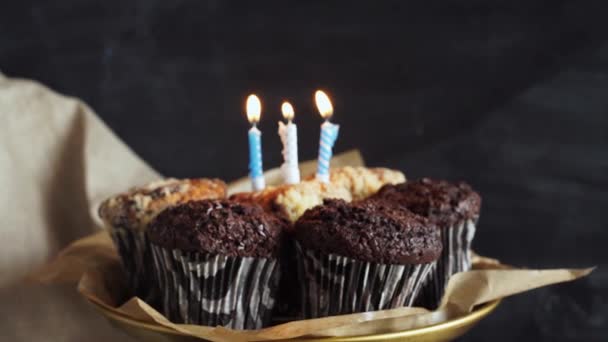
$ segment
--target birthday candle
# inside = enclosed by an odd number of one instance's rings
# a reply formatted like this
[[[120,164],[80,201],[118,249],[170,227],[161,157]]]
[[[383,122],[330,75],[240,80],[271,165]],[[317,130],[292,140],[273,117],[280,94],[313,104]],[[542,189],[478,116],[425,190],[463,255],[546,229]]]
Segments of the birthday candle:
[[[333,154],[332,150],[339,133],[339,125],[333,124],[329,120],[333,114],[333,107],[327,95],[323,91],[317,90],[315,93],[315,101],[320,114],[326,121],[321,126],[321,130],[317,168],[316,179],[322,182],[329,182],[329,176],[330,162]]]
[[[284,102],[282,105],[282,112],[283,116],[287,121],[287,125],[280,121],[279,122],[279,127],[278,131],[283,145],[282,155],[283,153],[284,162],[281,167],[284,183],[289,184],[296,184],[300,182],[300,174],[298,162],[297,126],[292,121],[294,117],[294,112],[293,108],[289,102]]]
[[[256,95],[250,95],[247,99],[246,110],[247,108],[247,117],[252,126],[248,133],[249,149],[249,166],[250,176],[252,183],[252,187],[254,191],[259,191],[265,188],[265,181],[263,173],[261,143],[261,133],[256,124],[259,122],[261,113],[261,105],[260,101]]]

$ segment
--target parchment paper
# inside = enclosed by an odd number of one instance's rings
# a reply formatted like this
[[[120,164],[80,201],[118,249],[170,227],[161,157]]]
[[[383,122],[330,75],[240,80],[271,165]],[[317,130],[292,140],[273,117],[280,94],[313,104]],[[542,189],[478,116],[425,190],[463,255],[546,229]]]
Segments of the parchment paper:
[[[589,274],[593,269],[524,270],[501,264],[494,259],[474,255],[474,270],[456,275],[450,280],[440,308],[432,312],[422,308],[404,308],[291,322],[255,331],[238,331],[222,328],[175,324],[170,322],[158,312],[138,298],[126,298],[124,276],[111,240],[106,232],[101,232],[87,238],[77,241],[62,252],[56,260],[51,263],[33,278],[39,281],[50,282],[73,280],[82,272],[78,289],[87,299],[105,307],[109,310],[140,320],[163,326],[185,334],[213,341],[266,341],[308,336],[349,336],[398,331],[435,324],[470,312],[474,306],[546,285],[573,280]],[[364,162],[356,151],[337,156],[334,165],[360,165]],[[280,174],[275,170],[268,170],[267,177],[269,184],[280,182]],[[246,188],[248,179],[244,179],[230,185],[232,192]]]
[[[295,321],[256,331],[237,331],[221,328],[174,324],[170,322],[154,309],[138,298],[126,299],[124,275],[107,232],[101,232],[84,240],[75,242],[56,260],[50,264],[49,272],[44,272],[37,279],[47,282],[62,281],[66,279],[73,279],[74,272],[65,267],[75,259],[80,259],[84,250],[88,250],[86,260],[96,260],[91,267],[87,267],[78,285],[79,292],[88,299],[101,305],[112,311],[126,315],[135,319],[161,325],[185,334],[213,341],[262,341],[275,340],[305,336],[349,336],[396,331],[429,325],[460,316],[468,312],[476,305],[544,286],[572,280],[588,275],[593,268],[581,269],[526,270],[495,263],[492,259],[475,258],[475,270],[455,275],[450,281],[441,306],[438,310],[430,312],[422,308],[402,308],[366,313],[354,314],[309,320]],[[73,265],[82,269],[84,262]]]

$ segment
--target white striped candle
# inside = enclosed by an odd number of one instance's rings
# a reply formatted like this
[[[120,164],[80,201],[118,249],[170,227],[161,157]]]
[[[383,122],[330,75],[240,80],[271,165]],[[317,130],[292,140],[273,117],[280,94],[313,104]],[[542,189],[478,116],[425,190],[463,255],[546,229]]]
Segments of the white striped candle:
[[[321,126],[321,130],[317,168],[316,179],[325,183],[329,182],[329,177],[330,163],[333,153],[333,147],[338,136],[339,130],[339,125],[331,123],[329,120],[333,114],[333,107],[327,95],[322,91],[319,90],[315,92],[315,101],[320,114],[326,121]]]
[[[278,131],[283,145],[282,155],[283,153],[284,162],[281,167],[282,176],[285,184],[296,184],[300,182],[300,174],[298,160],[297,126],[292,121],[295,114],[293,108],[289,102],[284,102],[281,108],[283,116],[287,121],[287,125],[280,121],[279,122],[279,127]]]

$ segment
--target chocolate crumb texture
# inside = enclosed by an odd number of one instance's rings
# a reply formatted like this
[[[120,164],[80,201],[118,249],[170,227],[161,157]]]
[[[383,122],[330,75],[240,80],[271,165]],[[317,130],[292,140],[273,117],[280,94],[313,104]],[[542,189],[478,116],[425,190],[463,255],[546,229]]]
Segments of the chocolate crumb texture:
[[[451,225],[459,221],[469,219],[475,220],[479,217],[481,202],[481,198],[479,194],[473,190],[471,186],[463,182],[452,183],[444,180],[436,180],[428,178],[422,178],[422,179],[394,185],[385,185],[374,195],[368,199],[372,201],[378,200],[387,201],[393,204],[409,210],[417,214],[428,218],[442,225]]]
[[[254,257],[275,257],[280,247],[284,223],[276,217],[266,212],[258,205],[227,200],[203,200],[187,202],[167,209],[150,222],[148,229],[148,234],[152,243],[168,249],[174,249],[229,256]]]
[[[320,251],[324,253],[341,255],[359,260],[377,263],[392,264],[419,264],[433,262],[439,257],[442,248],[439,229],[431,222],[425,218],[408,211],[383,202],[367,201],[348,203],[342,200],[326,200],[324,204],[308,210],[295,224],[295,233],[296,239],[304,248]]]

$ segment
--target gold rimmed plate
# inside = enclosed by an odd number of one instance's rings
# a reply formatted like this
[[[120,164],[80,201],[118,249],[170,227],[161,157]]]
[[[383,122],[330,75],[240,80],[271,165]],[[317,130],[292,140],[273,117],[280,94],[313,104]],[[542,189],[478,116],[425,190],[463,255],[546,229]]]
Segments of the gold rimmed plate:
[[[464,316],[457,318],[438,324],[426,327],[397,332],[363,336],[320,338],[306,338],[290,340],[288,341],[325,342],[400,341],[416,342],[435,341],[449,341],[461,336],[473,327],[481,320],[495,310],[501,300],[497,300],[476,307],[472,312]],[[129,335],[142,341],[157,342],[188,342],[201,341],[200,339],[185,335],[161,326],[136,320],[126,316],[108,310],[104,307],[92,301],[90,302],[115,326],[123,330]]]

